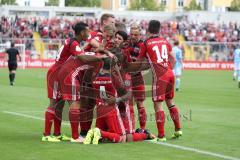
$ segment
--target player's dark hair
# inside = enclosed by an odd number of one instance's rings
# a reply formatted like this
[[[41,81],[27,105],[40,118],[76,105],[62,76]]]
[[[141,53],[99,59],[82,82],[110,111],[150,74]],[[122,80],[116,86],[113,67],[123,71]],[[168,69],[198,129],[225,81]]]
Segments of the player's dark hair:
[[[174,44],[176,46],[180,45],[179,44],[179,41],[175,41]]]
[[[160,30],[160,22],[157,20],[151,20],[149,23],[148,28],[148,32],[152,34],[158,34]]]
[[[128,36],[126,32],[122,31],[118,31],[115,33],[115,37],[117,34],[120,35],[123,39],[125,42],[128,38]]]
[[[82,22],[79,22],[77,23],[72,27],[75,33],[75,35],[79,35],[81,31],[85,30],[88,26],[87,24]]]

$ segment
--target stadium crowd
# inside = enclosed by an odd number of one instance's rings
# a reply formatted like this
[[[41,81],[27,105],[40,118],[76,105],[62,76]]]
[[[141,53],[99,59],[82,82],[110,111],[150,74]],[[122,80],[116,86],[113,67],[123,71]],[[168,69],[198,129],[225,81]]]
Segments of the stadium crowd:
[[[95,18],[87,18],[85,17],[75,18],[72,20],[65,18],[50,18],[52,19],[44,18],[34,18],[36,17],[28,18],[18,18],[20,17],[13,18],[1,17],[0,22],[0,34],[2,38],[32,38],[34,31],[38,31],[42,38],[59,39],[64,39],[73,36],[73,31],[71,27],[73,25],[77,22],[82,21],[88,24],[91,30],[97,30],[99,26],[99,20]],[[190,22],[187,20],[182,21],[165,21],[161,23],[161,35],[169,40],[174,38],[177,33],[181,34],[185,39],[187,41],[200,42],[204,42],[208,41],[213,42],[238,42],[240,39],[240,28],[237,23],[221,24],[215,24],[210,22],[202,23],[198,23]],[[148,20],[142,20],[136,22],[140,24],[144,36],[148,25]],[[117,22],[123,23],[128,27],[133,23],[137,21],[133,20],[129,20],[125,19],[117,19]]]

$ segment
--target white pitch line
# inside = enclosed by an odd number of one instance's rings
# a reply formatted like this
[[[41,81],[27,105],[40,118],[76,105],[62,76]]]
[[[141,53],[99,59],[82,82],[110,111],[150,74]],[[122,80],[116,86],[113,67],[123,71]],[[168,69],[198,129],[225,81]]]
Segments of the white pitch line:
[[[187,147],[178,145],[176,145],[164,142],[158,142],[148,141],[148,142],[161,145],[174,148],[186,151],[189,151],[205,155],[209,156],[216,157],[228,160],[240,160],[239,158],[228,156],[220,154],[207,151],[201,150],[194,148]]]
[[[209,156],[216,157],[228,160],[240,160],[239,158],[228,156],[220,154],[207,151],[201,150],[194,148],[188,147],[177,145],[172,144],[163,142],[158,142],[148,141],[148,142],[161,145],[174,148],[186,151],[189,151],[205,155]],[[40,120],[44,121],[44,119],[40,117],[33,116],[26,114],[19,113],[15,112],[7,111],[3,111],[3,113],[9,114],[22,117],[29,118],[33,119]],[[61,124],[66,125],[70,126],[69,125],[69,123],[65,123],[65,122]]]
[[[46,120],[40,117],[30,115],[16,112],[7,111],[3,111],[3,113],[5,113],[17,116],[28,118],[39,120],[45,121]],[[69,123],[64,122],[61,124],[66,125],[70,126],[69,125]]]

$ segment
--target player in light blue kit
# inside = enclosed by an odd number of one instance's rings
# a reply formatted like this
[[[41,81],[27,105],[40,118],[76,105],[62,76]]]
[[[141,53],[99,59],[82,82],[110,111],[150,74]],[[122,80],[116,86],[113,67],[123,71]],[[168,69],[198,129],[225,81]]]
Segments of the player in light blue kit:
[[[233,76],[235,81],[236,77],[238,81],[238,86],[240,89],[240,49],[238,48],[237,47],[234,51],[234,75]]]
[[[174,46],[172,50],[173,51],[173,55],[175,56],[176,61],[173,72],[174,72],[174,73],[176,80],[176,87],[175,85],[176,91],[179,91],[180,87],[180,81],[181,81],[180,79],[182,72],[183,65],[182,58],[183,60],[182,51],[179,46],[179,42],[177,41],[175,41],[174,44]]]

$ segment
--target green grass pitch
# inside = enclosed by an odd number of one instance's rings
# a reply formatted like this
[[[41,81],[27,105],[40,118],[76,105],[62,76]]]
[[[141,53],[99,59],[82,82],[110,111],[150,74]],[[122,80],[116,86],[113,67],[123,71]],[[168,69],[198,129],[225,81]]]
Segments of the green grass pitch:
[[[46,159],[67,160],[65,159],[77,160],[84,159],[89,160],[93,159],[110,160],[114,159],[129,160],[129,159],[170,160],[174,159],[181,160],[210,159],[224,159],[224,155],[231,159],[240,159],[240,89],[237,88],[237,83],[232,81],[232,72],[228,71],[184,71],[182,79],[181,91],[175,94],[175,100],[180,109],[182,117],[183,137],[177,140],[168,140],[167,144],[180,146],[178,148],[145,142],[118,144],[101,144],[97,146],[77,144],[72,144],[67,142],[57,143],[45,143],[41,142],[41,138],[44,125],[43,121],[44,111],[48,104],[45,77],[47,69],[28,69],[24,70],[18,69],[16,77],[16,85],[13,87],[9,86],[7,69],[0,69],[0,156],[2,160],[14,160],[18,159],[31,160],[41,160]],[[150,97],[145,102],[149,118],[146,126],[156,133],[156,128],[154,118],[149,116],[153,113],[153,106]],[[166,125],[166,135],[169,139],[173,131],[173,124],[171,120],[167,120]],[[70,135],[70,130],[68,125],[62,125],[63,133]],[[197,150],[182,150],[184,147],[192,148]],[[210,154],[209,153],[220,154],[219,158]],[[201,153],[197,153],[199,150],[207,152],[207,154]],[[166,109],[166,113],[169,114]]]

